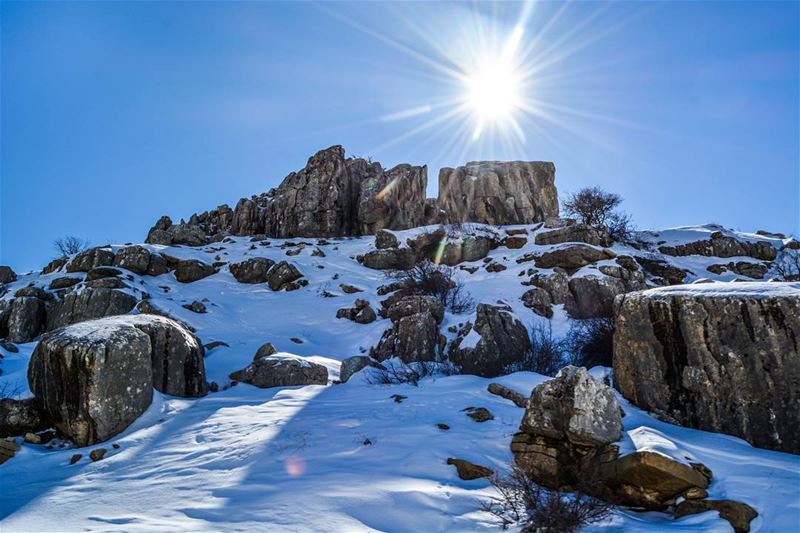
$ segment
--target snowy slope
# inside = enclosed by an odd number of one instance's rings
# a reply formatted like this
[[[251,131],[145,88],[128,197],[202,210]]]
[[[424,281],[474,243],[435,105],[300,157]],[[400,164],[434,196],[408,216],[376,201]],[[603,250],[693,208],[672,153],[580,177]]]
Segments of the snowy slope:
[[[461,481],[445,460],[454,456],[499,469],[511,459],[509,443],[521,420],[522,409],[485,391],[488,383],[498,381],[526,394],[546,377],[527,372],[489,380],[466,375],[424,380],[419,387],[369,385],[358,375],[348,384],[264,390],[242,384],[195,401],[156,394],[150,410],[122,434],[103,445],[110,452],[102,462],[90,463],[86,457],[92,448],[54,450],[28,445],[0,469],[0,531],[474,531],[499,529],[489,516],[478,511],[478,501],[491,493],[486,480]],[[372,249],[373,238],[333,239],[319,247],[327,257],[312,256],[313,244],[289,258],[277,238],[268,247],[252,243],[248,237],[238,237],[201,248],[144,246],[176,257],[233,262],[256,256],[292,261],[311,283],[294,292],[273,292],[263,285],[240,285],[224,266],[217,274],[191,284],[177,283],[172,273],[156,277],[134,276],[129,293],[149,292],[152,303],[194,327],[201,342],[224,341],[231,345],[210,350],[205,360],[209,380],[228,385],[228,374],[247,365],[260,344],[270,341],[281,351],[304,356],[328,366],[332,380],[337,377],[339,360],[368,350],[391,323],[383,318],[365,326],[335,317],[337,309],[351,306],[355,298],[367,298],[378,309],[377,287],[388,282],[384,273],[363,267],[353,258]],[[800,523],[800,457],[757,449],[736,438],[687,429],[660,422],[621,400],[626,412],[623,449],[652,449],[679,459],[703,462],[715,472],[709,497],[738,499],[754,506],[761,514],[753,523],[753,531],[793,531]],[[524,307],[519,297],[528,289],[519,274],[533,263],[515,263],[525,253],[544,251],[549,247],[533,245],[533,231],[522,250],[495,249],[490,257],[509,268],[498,273],[456,271],[476,302],[506,301],[526,324],[545,320]],[[675,520],[665,514],[616,511],[612,518],[594,529],[614,531],[730,531],[729,524],[711,513]],[[21,345],[19,354],[4,352],[0,384],[16,386],[27,396],[26,368],[35,343]],[[697,273],[688,279],[732,280],[732,272],[718,276],[704,270],[707,265],[722,262],[719,258],[691,256],[670,259],[671,263]],[[9,294],[32,282],[43,287],[64,273],[30,273],[11,284]],[[462,408],[486,406],[496,419],[478,424],[466,417]],[[673,241],[707,239],[706,227],[677,229]],[[565,334],[570,322],[558,306],[552,322],[555,335]],[[469,320],[472,314],[447,314],[440,330],[449,337],[448,327]],[[204,299],[208,314],[195,314],[180,305]],[[363,288],[362,294],[343,294],[340,282]],[[643,253],[618,244],[613,247],[618,254]],[[74,452],[85,456],[77,465],[68,465]],[[396,232],[401,241],[422,230]],[[389,398],[395,393],[409,397],[400,404]],[[440,422],[451,426],[448,432],[435,427]],[[322,297],[323,290],[339,296]],[[594,272],[587,266],[580,275]]]

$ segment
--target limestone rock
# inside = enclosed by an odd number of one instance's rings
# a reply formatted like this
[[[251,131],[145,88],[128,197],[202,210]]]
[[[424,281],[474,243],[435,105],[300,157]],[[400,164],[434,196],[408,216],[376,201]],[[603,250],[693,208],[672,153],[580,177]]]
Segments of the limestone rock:
[[[568,285],[572,296],[565,307],[570,316],[577,319],[600,318],[608,318],[613,316],[615,296],[634,291],[643,290],[647,288],[641,273],[637,272],[638,276],[628,276],[628,280],[607,276],[597,276],[593,275],[574,277],[570,279]],[[619,271],[631,272],[623,269]]]
[[[17,276],[16,274],[10,266],[0,265],[0,284],[10,283],[17,280]]]
[[[326,367],[296,356],[282,356],[274,355],[260,358],[241,370],[231,373],[231,379],[251,384],[260,388],[266,388],[282,386],[295,386],[316,384],[321,385],[327,384],[328,374]]]
[[[151,253],[145,248],[141,246],[128,246],[119,250],[114,257],[113,265],[117,267],[125,269],[140,275],[146,275],[150,266],[151,258]]]
[[[53,280],[48,287],[50,290],[54,290],[67,288],[75,285],[81,282],[81,278],[71,277],[61,277]]]
[[[627,400],[647,410],[666,414],[691,427],[739,436],[756,446],[800,454],[800,392],[796,386],[800,379],[800,284],[776,282],[748,282],[744,283],[720,283],[667,287],[623,295],[617,299],[614,357],[615,385]]]
[[[238,282],[249,284],[263,283],[267,281],[267,274],[270,269],[275,263],[273,260],[262,257],[254,257],[238,263],[233,263],[229,265],[230,272]]]
[[[368,356],[354,356],[342,360],[340,371],[340,382],[343,383],[347,382],[354,374],[365,368],[370,367],[381,369],[386,369],[383,365]]]
[[[476,261],[484,258],[490,253],[491,249],[497,246],[497,243],[488,237],[481,235],[465,235],[456,239],[448,239],[440,259],[440,263],[445,265],[454,266],[464,262]],[[429,259],[433,259],[432,255]]]
[[[659,246],[659,251],[666,255],[679,256],[694,255],[713,256],[726,258],[728,257],[747,256],[766,261],[773,261],[777,255],[777,249],[768,241],[759,241],[739,240],[731,236],[724,235],[720,232],[713,232],[709,240],[702,240],[674,246]]]
[[[418,313],[403,316],[393,323],[392,327],[385,331],[377,346],[371,349],[370,354],[380,361],[396,357],[400,358],[405,363],[420,361],[436,361],[445,343],[444,337],[440,335],[436,319],[429,310]]]
[[[533,310],[537,314],[550,319],[553,315],[552,304],[553,303],[551,298],[547,291],[539,287],[535,287],[527,291],[522,295],[522,299],[525,306]]]
[[[612,240],[606,230],[594,228],[590,226],[582,224],[574,224],[538,233],[535,238],[536,245],[551,245],[572,242],[578,242],[603,247],[607,247],[612,244]]]
[[[302,274],[293,264],[286,261],[281,261],[270,268],[267,274],[267,283],[272,291],[277,291],[287,287],[286,285],[299,279],[303,276]]]
[[[423,225],[425,212],[425,198],[427,183],[427,167],[402,164],[361,180],[358,207],[359,234],[372,234],[381,229],[408,229]],[[352,176],[355,165],[351,165],[350,172]]]
[[[413,267],[416,262],[416,257],[413,251],[409,248],[393,248],[373,250],[361,257],[360,260],[365,267],[380,270],[407,270]]]
[[[43,300],[34,296],[15,297],[11,300],[0,301],[0,334],[4,329],[6,333],[6,341],[14,343],[23,343],[30,342],[46,330],[46,308]]]
[[[380,249],[395,248],[399,246],[399,242],[395,234],[389,231],[381,229],[376,232],[375,237],[375,248]]]
[[[216,273],[214,267],[201,261],[193,259],[178,260],[175,270],[175,276],[178,281],[182,283],[191,283],[212,275]]]
[[[0,438],[23,435],[29,432],[35,432],[40,431],[49,427],[48,419],[39,400],[35,398],[21,400],[17,400],[9,398],[4,398],[0,400]]]
[[[66,267],[67,272],[88,272],[94,268],[99,267],[112,265],[114,260],[114,253],[110,250],[100,247],[96,247],[84,251],[74,256],[69,262]]]
[[[633,259],[650,275],[665,280],[662,284],[673,285],[682,284],[687,274],[687,271],[671,265],[665,261],[659,259],[640,257],[638,256]]]
[[[606,259],[614,258],[615,254],[610,250],[597,247],[585,244],[565,244],[535,257],[535,263],[538,268],[550,268],[559,267],[569,271],[575,271],[586,265]]]
[[[75,323],[115,315],[125,314],[132,310],[136,304],[136,298],[124,292],[107,288],[97,288],[85,287],[80,292],[74,291],[69,293],[59,300],[51,304],[47,312],[47,331]]]
[[[386,317],[393,322],[398,322],[401,318],[415,314],[429,312],[434,318],[437,324],[442,322],[444,315],[444,306],[442,302],[430,296],[418,295],[412,295],[408,296],[404,296],[390,306],[386,311]]]
[[[464,166],[455,168],[441,168],[439,175],[439,207],[446,212],[451,222],[474,222],[500,225],[525,224],[543,221],[547,218],[558,214],[558,201],[555,183],[555,168],[552,163],[540,162],[507,162],[485,161],[481,162],[471,162]]]

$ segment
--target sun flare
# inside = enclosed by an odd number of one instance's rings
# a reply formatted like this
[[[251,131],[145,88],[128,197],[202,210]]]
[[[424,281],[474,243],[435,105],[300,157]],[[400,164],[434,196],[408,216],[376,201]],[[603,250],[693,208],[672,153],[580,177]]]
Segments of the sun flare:
[[[520,105],[520,76],[514,70],[512,66],[504,62],[497,62],[492,64],[487,64],[471,75],[466,79],[467,102],[471,110],[483,121],[496,121],[509,118]]]

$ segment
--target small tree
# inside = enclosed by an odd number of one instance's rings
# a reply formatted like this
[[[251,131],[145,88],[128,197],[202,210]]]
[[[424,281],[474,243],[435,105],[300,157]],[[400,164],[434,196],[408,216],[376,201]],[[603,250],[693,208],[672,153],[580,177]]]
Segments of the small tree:
[[[614,240],[621,241],[629,239],[631,230],[631,221],[630,216],[618,210],[619,205],[624,201],[620,195],[608,192],[598,187],[581,188],[577,193],[570,193],[563,202],[563,209],[568,216],[575,217],[582,223],[595,228],[605,228]]]
[[[537,485],[533,479],[523,468],[514,463],[506,475],[496,474],[490,478],[491,485],[498,491],[498,496],[482,502],[481,510],[491,514],[499,520],[502,528],[507,529],[513,525],[520,527],[523,533],[546,532],[575,533],[586,525],[606,518],[611,512],[612,506],[603,500],[590,496],[579,490],[571,494],[563,493]]]
[[[567,349],[571,355],[571,364],[588,368],[599,365],[606,366],[612,366],[613,358],[613,337],[615,329],[615,324],[613,318],[595,318],[583,320],[573,321],[566,339]]]
[[[552,332],[552,328],[549,321],[545,323],[535,323],[529,328],[531,347],[525,355],[523,361],[511,365],[506,369],[508,372],[529,371],[552,377],[565,365],[565,357],[566,351],[564,341],[555,337]]]
[[[73,236],[64,236],[66,237],[59,238],[54,241],[54,247],[61,257],[65,257],[71,255],[81,252],[87,249],[90,244],[89,240],[80,238]]]

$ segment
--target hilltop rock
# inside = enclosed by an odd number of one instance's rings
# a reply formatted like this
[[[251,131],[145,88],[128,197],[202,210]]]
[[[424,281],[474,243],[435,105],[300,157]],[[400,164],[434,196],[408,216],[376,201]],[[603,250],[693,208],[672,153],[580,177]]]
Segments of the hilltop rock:
[[[512,314],[510,308],[481,303],[477,306],[475,323],[467,334],[456,339],[449,352],[450,360],[461,366],[462,373],[473,374],[484,377],[493,377],[506,373],[509,365],[521,362],[531,346],[526,327]],[[472,339],[472,336],[477,336],[477,341],[473,344],[466,339]]]
[[[739,240],[733,237],[724,235],[717,230],[711,234],[710,239],[691,242],[674,246],[659,246],[659,251],[665,255],[678,256],[694,255],[713,256],[725,258],[730,257],[747,256],[766,261],[773,261],[777,255],[777,249],[767,241],[757,241]]]
[[[253,385],[260,388],[266,388],[282,386],[295,386],[316,384],[321,385],[327,384],[328,374],[326,367],[296,356],[267,356],[258,359],[243,369],[230,374],[231,379]]]
[[[606,230],[596,228],[582,224],[570,224],[562,227],[538,233],[535,238],[535,244],[540,245],[552,245],[570,242],[578,242],[603,247],[607,247],[612,244],[612,240]]]
[[[0,284],[4,284],[9,283],[16,281],[17,277],[16,273],[8,266],[0,265]]]
[[[439,188],[438,207],[445,211],[451,222],[474,222],[500,225],[525,224],[543,221],[547,218],[558,215],[558,199],[555,184],[555,167],[552,163],[540,162],[507,162],[486,161],[472,162],[457,168],[441,168],[439,175]]]
[[[548,269],[557,267],[562,268],[569,272],[573,272],[586,265],[606,259],[611,259],[616,256],[611,250],[597,247],[586,244],[565,244],[534,257],[535,265],[539,268],[543,268]]]
[[[749,283],[718,283],[660,288],[621,296],[617,302],[614,344],[614,365],[615,385],[626,399],[647,410],[666,414],[683,424],[700,429],[739,436],[756,446],[800,454],[800,393],[796,386],[800,379],[800,285],[793,283]]]
[[[254,257],[238,263],[233,263],[229,265],[230,272],[238,282],[248,284],[265,283],[268,278],[267,274],[270,269],[275,263],[273,260],[262,257]]]
[[[66,270],[71,273],[76,272],[88,272],[94,268],[112,265],[114,260],[114,253],[110,250],[100,247],[96,247],[84,251],[74,256],[70,262],[66,264]]]
[[[148,244],[175,245],[200,246],[210,241],[208,234],[202,227],[196,224],[188,224],[181,221],[178,225],[173,224],[171,219],[166,216],[162,216],[150,230],[145,240]]]
[[[373,176],[366,172],[368,177],[360,179],[360,189],[358,205],[359,234],[373,234],[382,229],[407,229],[424,225],[425,197],[427,182],[427,167],[402,164],[386,171],[380,172]],[[349,170],[352,176],[357,166],[353,162]],[[364,169],[369,167],[362,165]]]

